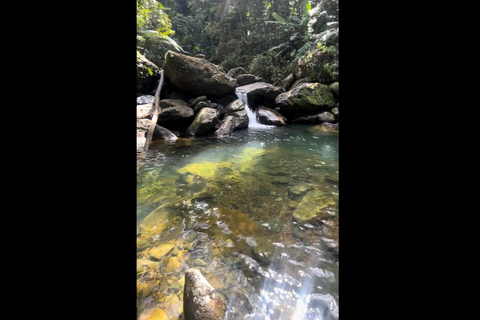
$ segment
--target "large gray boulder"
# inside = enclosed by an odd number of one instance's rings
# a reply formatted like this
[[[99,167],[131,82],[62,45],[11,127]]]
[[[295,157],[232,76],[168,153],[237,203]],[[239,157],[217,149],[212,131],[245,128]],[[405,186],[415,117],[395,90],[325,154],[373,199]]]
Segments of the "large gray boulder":
[[[224,111],[226,113],[234,112],[246,109],[241,99],[236,99],[228,104],[225,108]]]
[[[230,116],[225,117],[222,124],[218,130],[216,130],[214,134],[218,137],[223,137],[230,136],[233,131],[234,131],[235,127],[235,121],[233,116],[232,115],[228,115]]]
[[[216,110],[211,108],[205,107],[199,111],[192,123],[187,129],[186,131],[186,135],[197,136],[206,134],[212,130],[219,121],[219,112]]]
[[[261,81],[261,78],[256,76],[252,74],[241,74],[243,75],[239,75],[236,79],[237,79],[237,86],[241,86],[246,85],[257,82]]]
[[[273,109],[261,106],[256,110],[258,122],[262,124],[268,125],[283,126],[286,124],[287,120],[286,118],[282,116],[279,112]]]
[[[235,91],[238,92],[245,92],[250,102],[250,98],[262,98],[266,100],[274,100],[277,96],[283,92],[283,88],[275,86],[271,84],[264,82],[257,82],[237,87]]]
[[[248,128],[249,120],[246,110],[240,110],[238,111],[225,114],[225,118],[230,115],[234,117],[234,130],[237,130],[244,129]]]
[[[319,83],[313,83],[305,82],[297,85],[291,90],[280,94],[275,98],[275,103],[279,108],[280,113],[289,119],[312,113],[330,110],[335,104],[333,95],[329,86]]]
[[[195,94],[219,97],[234,93],[235,89],[236,80],[230,77],[218,66],[202,58],[198,58],[179,53],[168,51],[165,56],[165,67],[164,65],[165,76],[169,78],[172,84],[184,90]]]
[[[165,99],[160,101],[160,108],[161,110],[159,114],[158,122],[165,122],[178,120],[191,118],[194,114],[194,110],[189,107],[187,103],[181,100],[177,99]]]
[[[184,312],[185,320],[223,320],[227,309],[225,302],[220,297],[212,286],[208,282],[198,269],[188,269],[185,275],[184,296]]]

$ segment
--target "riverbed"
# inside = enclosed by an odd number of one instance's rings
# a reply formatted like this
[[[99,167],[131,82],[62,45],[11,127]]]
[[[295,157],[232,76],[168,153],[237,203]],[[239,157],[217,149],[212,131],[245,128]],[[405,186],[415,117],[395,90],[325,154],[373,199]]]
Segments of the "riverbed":
[[[313,131],[311,125],[290,124],[283,127],[253,128],[236,131],[229,137],[221,138],[202,137],[187,139],[178,138],[175,142],[153,141],[147,154],[137,160],[137,278],[138,312],[152,308],[162,309],[170,319],[180,319],[183,312],[183,275],[188,268],[197,267],[228,304],[226,319],[317,320],[338,319],[338,135],[334,133]]]

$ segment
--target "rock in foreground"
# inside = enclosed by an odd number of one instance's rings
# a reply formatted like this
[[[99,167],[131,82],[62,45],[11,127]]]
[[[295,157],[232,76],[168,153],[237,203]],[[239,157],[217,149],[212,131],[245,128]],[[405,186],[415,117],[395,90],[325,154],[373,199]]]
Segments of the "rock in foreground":
[[[210,285],[198,269],[189,269],[185,275],[184,300],[184,312],[185,320],[223,320],[226,310],[226,306],[225,304],[216,293],[214,288]]]

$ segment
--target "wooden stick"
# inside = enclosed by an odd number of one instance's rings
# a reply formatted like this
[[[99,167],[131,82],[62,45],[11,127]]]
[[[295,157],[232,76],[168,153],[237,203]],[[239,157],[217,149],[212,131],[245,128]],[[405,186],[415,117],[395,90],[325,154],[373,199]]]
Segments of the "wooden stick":
[[[155,106],[153,115],[151,121],[151,123],[146,135],[146,141],[144,147],[144,152],[148,149],[153,137],[153,133],[156,125],[157,123],[159,111],[160,92],[163,85],[164,79],[164,72],[162,69],[160,72],[160,79],[159,84],[157,90],[155,94]]]

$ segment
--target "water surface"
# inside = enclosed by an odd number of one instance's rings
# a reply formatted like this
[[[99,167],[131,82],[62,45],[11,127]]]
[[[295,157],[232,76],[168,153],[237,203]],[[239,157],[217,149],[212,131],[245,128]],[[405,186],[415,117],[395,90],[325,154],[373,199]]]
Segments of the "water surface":
[[[182,313],[184,273],[190,267],[197,267],[228,304],[227,319],[317,319],[338,319],[338,134],[310,131],[311,125],[291,125],[283,127],[253,128],[234,132],[231,137],[216,139],[205,137],[186,140],[180,139],[173,143],[153,141],[145,157],[138,159],[137,192],[137,273],[138,311],[148,308],[157,307],[164,310],[171,319],[177,319]]]

